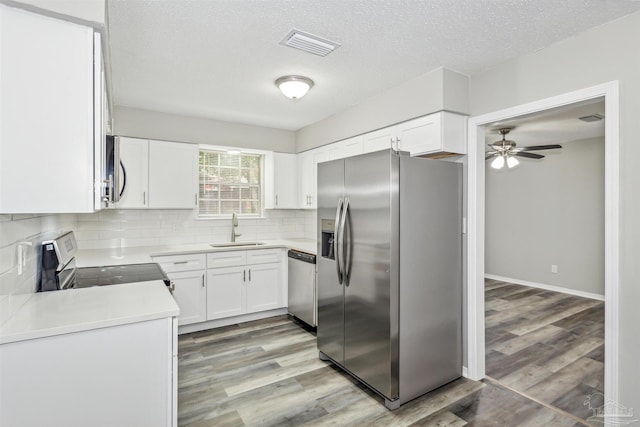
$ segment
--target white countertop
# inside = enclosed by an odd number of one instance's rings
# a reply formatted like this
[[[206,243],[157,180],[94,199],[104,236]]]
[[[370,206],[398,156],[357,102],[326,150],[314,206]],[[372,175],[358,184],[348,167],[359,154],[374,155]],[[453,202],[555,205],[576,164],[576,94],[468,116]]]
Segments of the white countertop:
[[[205,243],[201,244],[197,244],[162,246],[132,247],[104,249],[80,250],[76,253],[76,266],[81,267],[104,266],[116,265],[146,263],[151,262],[153,256],[177,255],[193,253],[218,252],[240,250],[264,249],[281,247],[298,250],[307,253],[316,254],[317,250],[315,239],[284,239],[282,240],[260,240],[266,244],[257,246],[214,248]]]
[[[0,327],[0,344],[82,331],[174,316],[179,315],[179,308],[162,281],[150,281],[118,285],[93,287],[32,294],[17,312]],[[289,248],[312,254],[316,254],[316,241],[312,239],[289,239],[285,240],[263,240],[264,246],[214,248],[207,244],[201,244],[85,250],[78,251],[76,255],[77,267],[102,266],[144,263],[151,262],[153,256],[175,255],[197,253],[274,248]]]
[[[0,328],[0,344],[20,341],[121,325],[175,316],[179,315],[179,308],[162,280],[135,283],[38,293],[33,294],[19,310]]]

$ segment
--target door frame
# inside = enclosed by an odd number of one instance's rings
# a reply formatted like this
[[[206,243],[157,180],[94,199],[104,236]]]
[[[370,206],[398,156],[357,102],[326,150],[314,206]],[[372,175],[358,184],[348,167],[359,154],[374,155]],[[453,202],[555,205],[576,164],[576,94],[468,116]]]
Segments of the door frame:
[[[619,389],[619,217],[619,81],[612,81],[606,83],[478,116],[472,117],[468,120],[467,224],[467,280],[466,284],[467,300],[467,377],[474,380],[485,378],[484,268],[485,256],[485,183],[484,128],[491,123],[596,98],[604,97],[605,103],[605,285],[605,382],[604,388],[606,401],[618,401]]]

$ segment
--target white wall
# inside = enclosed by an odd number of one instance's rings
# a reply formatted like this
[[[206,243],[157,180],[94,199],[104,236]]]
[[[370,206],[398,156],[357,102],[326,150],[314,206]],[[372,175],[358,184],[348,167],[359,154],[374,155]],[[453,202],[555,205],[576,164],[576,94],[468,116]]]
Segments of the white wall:
[[[537,160],[519,158],[521,164],[512,169],[505,168],[498,170],[486,167],[485,196],[485,273],[494,275],[571,289],[604,296],[604,139],[598,138],[564,143],[562,149],[545,152],[546,158]],[[551,273],[551,264],[558,265],[558,274]]]
[[[267,150],[282,152],[295,152],[295,135],[292,131],[220,121],[216,120],[176,115],[120,106],[116,106],[114,112],[114,133],[118,135],[151,139],[157,139],[181,142],[218,145]]]
[[[64,214],[66,215],[0,215],[0,325],[10,317],[26,300],[29,296],[37,290],[41,247],[41,242],[56,236],[62,232],[71,230],[75,228],[75,215]],[[18,246],[19,242],[31,242],[32,246],[26,246],[26,266],[22,275],[18,275]]]
[[[444,110],[468,114],[468,77],[446,69],[440,68],[408,81],[346,110],[298,130],[296,134],[296,150],[300,152],[353,136],[358,135],[417,117]]]
[[[104,210],[98,213],[77,215],[76,238],[80,249],[91,249],[145,246],[174,245],[230,241],[231,219],[197,220],[197,210]],[[263,219],[247,219],[240,217],[236,231],[242,235],[239,240],[251,241],[268,239],[305,238],[305,212],[300,210],[267,210]]]
[[[620,237],[620,341],[619,362],[621,387],[619,404],[640,411],[640,384],[637,380],[640,376],[640,341],[636,330],[640,322],[640,285],[640,199],[638,191],[640,180],[640,169],[637,162],[640,157],[640,119],[640,56],[638,52],[638,41],[640,37],[640,13],[635,13],[555,44],[547,48],[502,64],[485,72],[472,76],[470,82],[470,99],[472,116],[483,114],[615,80],[619,80],[620,90]]]

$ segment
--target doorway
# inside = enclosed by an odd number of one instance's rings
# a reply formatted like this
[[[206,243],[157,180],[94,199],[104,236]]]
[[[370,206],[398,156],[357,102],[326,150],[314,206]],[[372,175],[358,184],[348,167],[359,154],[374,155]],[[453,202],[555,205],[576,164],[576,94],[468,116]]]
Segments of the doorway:
[[[485,378],[485,310],[484,295],[485,263],[485,160],[484,152],[485,142],[485,130],[490,124],[598,98],[604,98],[606,112],[605,125],[605,171],[604,194],[605,203],[604,270],[605,292],[605,352],[607,356],[605,360],[605,381],[604,388],[606,401],[618,401],[618,370],[616,362],[618,357],[618,325],[619,229],[619,195],[618,81],[596,86],[487,114],[470,118],[468,125],[467,215],[467,280],[466,284],[467,302],[467,362],[466,371],[469,378],[477,380]]]
[[[606,113],[603,97],[586,101],[489,124],[485,128],[486,149],[488,154],[485,170],[485,362],[486,379],[584,423],[594,412],[582,403],[591,395],[590,407],[601,407],[604,390],[604,139]]]

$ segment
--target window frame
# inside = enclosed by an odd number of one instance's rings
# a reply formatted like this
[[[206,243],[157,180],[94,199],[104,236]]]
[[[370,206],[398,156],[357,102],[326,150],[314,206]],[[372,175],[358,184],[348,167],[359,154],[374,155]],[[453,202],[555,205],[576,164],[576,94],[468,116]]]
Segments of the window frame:
[[[237,213],[238,218],[257,219],[265,218],[265,198],[266,186],[265,177],[266,159],[270,152],[265,150],[250,149],[232,146],[223,146],[204,144],[198,144],[198,167],[197,171],[198,193],[198,199],[196,219],[201,220],[215,220],[231,218],[232,214],[225,213],[223,214],[201,214],[200,209],[200,163],[199,159],[200,155],[200,151],[212,151],[240,155],[244,154],[251,155],[256,155],[260,156],[260,196],[259,200],[260,206],[259,212],[255,213]]]

